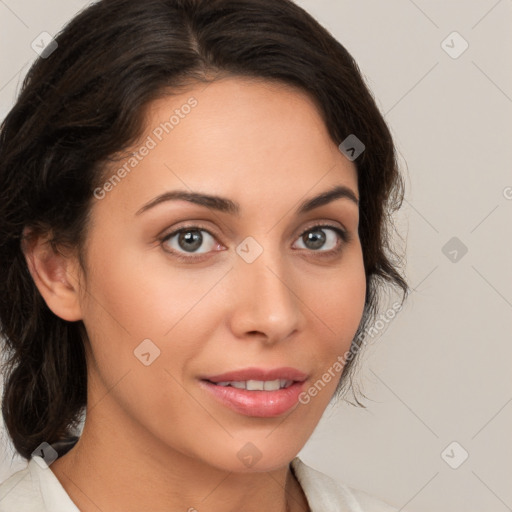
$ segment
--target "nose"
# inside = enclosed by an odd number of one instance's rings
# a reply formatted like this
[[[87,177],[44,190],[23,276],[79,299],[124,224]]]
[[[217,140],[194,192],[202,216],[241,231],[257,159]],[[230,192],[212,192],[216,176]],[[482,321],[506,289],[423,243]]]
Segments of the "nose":
[[[237,258],[230,277],[231,281],[229,317],[231,330],[236,337],[240,339],[258,338],[267,344],[274,344],[288,338],[298,330],[302,328],[303,317],[301,308],[303,304],[296,290],[298,284],[290,269],[277,250],[273,252],[267,249],[255,260],[249,263],[240,257]]]

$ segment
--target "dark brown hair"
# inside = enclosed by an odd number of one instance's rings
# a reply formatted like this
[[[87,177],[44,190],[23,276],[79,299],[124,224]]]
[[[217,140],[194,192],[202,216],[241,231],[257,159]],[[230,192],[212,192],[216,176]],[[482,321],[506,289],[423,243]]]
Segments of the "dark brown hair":
[[[65,439],[77,425],[86,404],[87,377],[84,344],[87,340],[82,322],[67,322],[54,315],[45,304],[30,275],[21,246],[24,228],[31,228],[35,234],[50,234],[52,247],[67,246],[83,251],[94,188],[101,184],[106,162],[138,139],[144,128],[144,111],[150,102],[194,81],[207,81],[216,75],[253,77],[279,81],[305,90],[318,104],[332,139],[337,144],[353,133],[367,146],[356,160],[360,198],[360,234],[367,284],[364,314],[350,352],[357,355],[365,330],[376,318],[379,292],[386,284],[402,290],[404,298],[408,291],[390,242],[391,213],[401,205],[403,188],[391,134],[350,53],[311,17],[290,0],[101,0],[77,15],[56,38],[58,49],[36,61],[28,73],[16,103],[2,124],[0,136],[0,325],[6,351],[5,384],[2,406],[4,421],[17,451],[27,459],[42,441],[50,443]],[[348,358],[338,392],[350,377],[355,357]]]

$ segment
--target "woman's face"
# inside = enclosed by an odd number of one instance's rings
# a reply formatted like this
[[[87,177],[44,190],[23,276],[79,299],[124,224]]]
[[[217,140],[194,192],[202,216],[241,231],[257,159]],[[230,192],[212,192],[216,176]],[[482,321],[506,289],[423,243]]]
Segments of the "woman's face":
[[[90,339],[87,429],[98,429],[118,440],[133,441],[165,462],[170,454],[229,471],[269,470],[284,466],[297,454],[315,428],[340,379],[339,358],[348,350],[364,310],[365,278],[358,227],[358,193],[356,169],[331,140],[317,109],[305,94],[285,86],[238,78],[232,78],[194,87],[185,93],[155,101],[148,112],[146,132],[134,149],[138,156],[111,164],[102,187],[96,190],[85,254],[87,273],[82,275],[81,314]],[[172,197],[176,192],[209,196],[197,202]],[[336,187],[342,188],[330,201],[309,202]],[[317,382],[316,393],[307,392]]]

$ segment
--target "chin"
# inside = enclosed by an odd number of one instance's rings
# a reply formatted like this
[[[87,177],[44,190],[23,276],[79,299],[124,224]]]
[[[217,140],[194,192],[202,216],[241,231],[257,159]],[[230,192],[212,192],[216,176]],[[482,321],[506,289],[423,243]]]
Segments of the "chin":
[[[287,466],[301,450],[310,434],[303,434],[299,437],[297,432],[278,434],[279,426],[273,431],[268,429],[253,436],[248,435],[231,440],[229,447],[225,445],[225,449],[218,450],[220,444],[215,443],[215,447],[209,454],[208,458],[212,461],[212,465],[222,470],[237,473],[253,473],[274,471]]]

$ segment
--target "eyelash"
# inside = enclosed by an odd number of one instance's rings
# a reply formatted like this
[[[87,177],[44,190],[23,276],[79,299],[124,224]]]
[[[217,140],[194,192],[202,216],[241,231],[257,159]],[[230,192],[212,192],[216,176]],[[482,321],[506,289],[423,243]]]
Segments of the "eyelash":
[[[329,229],[335,232],[341,240],[341,242],[336,248],[326,251],[316,250],[310,250],[310,252],[316,253],[321,257],[331,257],[340,253],[344,244],[349,243],[352,238],[347,231],[336,226],[325,224],[320,224],[309,227],[300,234],[297,240],[305,235],[306,233],[323,229]],[[161,245],[180,233],[191,231],[206,231],[212,238],[216,239],[216,236],[203,226],[195,224],[195,225],[184,226],[166,235],[162,238],[160,240]],[[194,261],[202,261],[206,258],[208,253],[200,253],[200,256],[186,256],[182,253],[174,250],[164,249],[166,252],[171,254],[179,260],[187,262]]]

